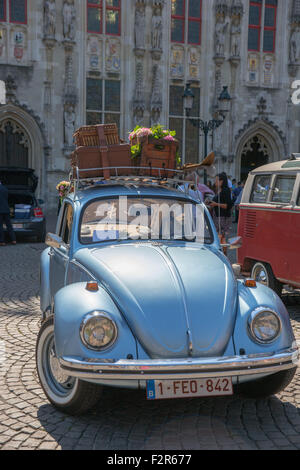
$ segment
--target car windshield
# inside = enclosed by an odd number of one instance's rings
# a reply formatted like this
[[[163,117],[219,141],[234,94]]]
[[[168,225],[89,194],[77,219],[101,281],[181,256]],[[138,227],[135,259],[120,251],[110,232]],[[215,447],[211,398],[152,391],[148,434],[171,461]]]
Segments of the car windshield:
[[[211,226],[203,205],[180,199],[154,198],[133,198],[121,197],[119,198],[94,200],[83,209],[79,231],[80,243],[85,244],[98,243],[111,240],[179,240],[209,244],[213,243],[213,236]]]

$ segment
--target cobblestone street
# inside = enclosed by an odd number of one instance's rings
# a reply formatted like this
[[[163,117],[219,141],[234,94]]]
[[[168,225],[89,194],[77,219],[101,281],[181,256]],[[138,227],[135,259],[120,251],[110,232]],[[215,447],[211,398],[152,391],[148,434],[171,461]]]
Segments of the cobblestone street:
[[[35,366],[35,344],[40,322],[39,299],[39,257],[44,246],[32,243],[20,243],[16,247],[8,246],[0,250],[0,352],[3,363],[1,369],[0,408],[0,449],[107,449],[111,450],[136,449],[164,450],[219,449],[300,449],[300,375],[296,375],[294,381],[281,395],[265,400],[257,401],[234,396],[229,398],[207,399],[193,399],[169,401],[147,402],[144,392],[110,389],[106,389],[97,407],[84,417],[76,418],[69,417],[55,410],[47,401],[38,382]],[[290,295],[285,298],[297,337],[300,339],[300,297]]]

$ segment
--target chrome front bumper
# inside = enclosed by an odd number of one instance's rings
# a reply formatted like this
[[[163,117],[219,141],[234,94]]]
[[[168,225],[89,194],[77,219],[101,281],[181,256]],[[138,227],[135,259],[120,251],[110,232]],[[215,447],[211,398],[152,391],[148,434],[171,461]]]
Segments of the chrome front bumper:
[[[257,374],[270,374],[297,367],[298,361],[298,349],[292,348],[270,354],[261,354],[245,356],[239,356],[215,358],[197,358],[165,360],[161,359],[155,360],[111,360],[85,359],[77,357],[64,357],[60,359],[60,364],[63,370],[67,371],[72,376],[83,379],[124,380],[168,380],[223,377],[246,376]]]

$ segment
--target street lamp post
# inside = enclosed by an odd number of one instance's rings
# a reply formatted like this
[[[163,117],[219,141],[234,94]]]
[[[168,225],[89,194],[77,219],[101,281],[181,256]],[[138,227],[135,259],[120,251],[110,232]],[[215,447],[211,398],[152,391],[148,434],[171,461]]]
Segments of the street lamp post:
[[[188,119],[194,127],[198,127],[204,134],[205,140],[205,146],[204,153],[206,158],[208,151],[208,136],[210,132],[215,130],[222,125],[226,118],[226,114],[229,112],[230,108],[231,98],[228,91],[228,87],[224,86],[222,91],[218,99],[220,105],[218,110],[218,114],[220,117],[220,119],[213,119],[209,121],[205,121],[201,119]],[[194,95],[190,83],[187,82],[183,97],[184,101],[184,106],[186,114],[188,118],[193,107]],[[207,174],[204,170],[204,184],[208,185],[207,184]]]

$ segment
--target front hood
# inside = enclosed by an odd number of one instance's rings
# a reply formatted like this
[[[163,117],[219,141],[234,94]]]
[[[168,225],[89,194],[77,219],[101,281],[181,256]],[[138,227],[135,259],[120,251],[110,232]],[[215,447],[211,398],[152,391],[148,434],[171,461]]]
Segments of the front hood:
[[[84,264],[107,289],[127,320],[129,325],[144,349],[151,358],[180,358],[189,356],[200,357],[213,357],[223,355],[232,334],[236,312],[237,285],[229,264],[219,252],[212,248],[189,244],[180,244],[164,245],[152,243],[124,243],[120,245],[112,245],[90,250],[83,249],[77,252],[75,256],[78,261]]]

